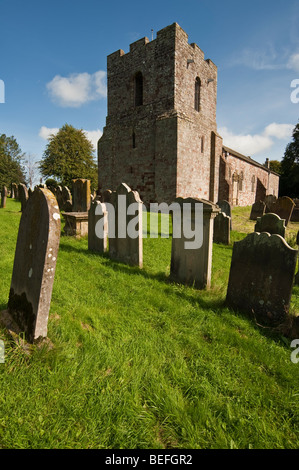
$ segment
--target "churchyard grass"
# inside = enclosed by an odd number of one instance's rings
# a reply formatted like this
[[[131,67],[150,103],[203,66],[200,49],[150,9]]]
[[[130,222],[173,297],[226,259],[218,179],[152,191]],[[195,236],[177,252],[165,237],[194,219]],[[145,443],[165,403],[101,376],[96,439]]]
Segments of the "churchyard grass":
[[[5,341],[5,363],[0,365],[0,448],[96,448],[100,449],[139,448],[161,449],[166,448],[194,449],[199,448],[299,448],[299,365],[291,361],[290,340],[259,325],[224,306],[233,242],[246,236],[243,227],[247,228],[246,207],[233,210],[233,229],[230,246],[214,245],[211,290],[198,291],[169,281],[171,239],[144,239],[144,269],[126,266],[87,250],[87,238],[79,239],[61,236],[47,335],[53,344],[53,349],[34,346],[30,355],[7,337],[4,330],[0,329],[0,338]],[[10,284],[21,204],[8,198],[6,209],[0,210],[0,276],[0,307],[6,308]],[[292,312],[299,312],[299,287],[293,287]]]

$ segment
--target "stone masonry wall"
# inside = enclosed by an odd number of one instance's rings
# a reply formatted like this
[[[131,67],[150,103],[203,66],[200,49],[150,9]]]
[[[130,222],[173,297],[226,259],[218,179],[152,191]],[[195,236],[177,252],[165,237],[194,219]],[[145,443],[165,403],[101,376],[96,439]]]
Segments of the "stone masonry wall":
[[[225,157],[224,152],[220,162],[220,169],[221,173],[220,182],[219,199],[227,200],[233,205],[237,205],[241,206],[252,205],[255,201],[264,200],[266,195],[271,194],[278,196],[279,176],[271,172],[255,162],[251,162],[230,154]]]

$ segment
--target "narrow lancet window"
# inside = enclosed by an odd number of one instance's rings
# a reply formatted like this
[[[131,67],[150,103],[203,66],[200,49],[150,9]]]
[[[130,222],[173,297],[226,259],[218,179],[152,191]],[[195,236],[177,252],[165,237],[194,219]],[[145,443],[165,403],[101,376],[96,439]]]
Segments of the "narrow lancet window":
[[[139,106],[143,105],[143,76],[141,72],[137,72],[135,76],[135,106]]]
[[[199,112],[200,110],[200,102],[201,86],[201,82],[199,77],[197,77],[195,81],[195,110]]]

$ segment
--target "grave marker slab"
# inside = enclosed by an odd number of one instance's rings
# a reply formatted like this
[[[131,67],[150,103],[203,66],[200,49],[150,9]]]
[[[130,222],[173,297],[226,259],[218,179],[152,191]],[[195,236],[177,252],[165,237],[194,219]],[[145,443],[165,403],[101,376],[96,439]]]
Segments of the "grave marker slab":
[[[225,200],[219,200],[216,205],[220,208],[222,213],[224,213],[231,218],[230,223],[230,228],[232,231],[232,213],[231,206],[229,202]]]
[[[297,198],[293,200],[295,205],[293,209],[292,215],[290,220],[293,222],[299,222],[299,199]]]
[[[280,218],[277,214],[273,213],[267,213],[262,216],[257,218],[257,222],[255,225],[255,232],[267,232],[271,234],[276,234],[281,235],[284,239],[285,235],[285,231],[286,229],[285,224],[285,220]]]
[[[289,312],[290,301],[298,251],[291,248],[280,235],[254,232],[248,235],[242,240],[234,243],[226,300],[229,306],[245,312],[262,324],[274,326],[283,322]]]
[[[287,226],[291,218],[293,210],[295,205],[294,201],[290,198],[286,196],[281,197],[277,199],[277,200],[273,206],[272,211],[272,212],[277,214],[280,218],[285,219],[285,225]]]
[[[2,322],[7,328],[24,332],[26,341],[33,343],[47,337],[47,325],[52,293],[60,236],[60,216],[57,202],[53,194],[48,189],[36,189],[31,196],[21,217],[18,235],[7,311],[2,314]]]
[[[6,206],[7,195],[8,193],[6,186],[4,186],[2,187],[1,196],[1,208],[5,208]]]
[[[192,285],[198,289],[210,288],[211,279],[212,256],[213,240],[213,233],[214,217],[221,212],[219,207],[211,202],[202,199],[190,198],[178,198],[174,200],[180,205],[182,214],[184,204],[190,204],[191,210],[190,217],[181,217],[181,237],[175,238],[173,235],[172,242],[170,278],[174,281],[188,285]],[[195,226],[196,205],[202,204],[203,208],[203,217],[201,229],[202,231],[202,244],[200,248],[194,249],[186,249],[185,242],[190,242],[191,240],[185,237],[184,233],[183,220],[194,232]],[[175,228],[173,223],[173,234]]]
[[[21,204],[21,211],[22,213],[25,209],[27,204],[28,198],[29,200],[28,190],[26,186],[24,184],[20,183],[18,186],[18,199],[20,200]]]
[[[273,213],[273,208],[277,200],[277,197],[274,195],[266,195],[264,201],[266,206],[265,211],[265,213]]]
[[[264,215],[266,207],[265,203],[262,201],[256,201],[252,206],[250,216],[250,220],[257,220],[258,217],[262,217]]]
[[[91,199],[90,194],[91,196],[90,185],[90,180],[86,179],[74,179],[73,182],[73,212],[88,212],[88,211],[90,207]]]
[[[114,207],[115,219],[109,211],[110,204],[108,208],[108,226],[109,248],[109,254],[111,258],[131,265],[142,267],[143,263],[143,247],[142,224],[142,203],[138,191],[133,191],[123,182],[117,189],[110,194],[110,203]],[[128,207],[133,203],[134,213],[128,214]],[[129,228],[133,223],[134,238],[128,232]],[[115,221],[114,228],[112,222],[112,216]]]
[[[230,235],[231,217],[227,216],[224,212],[222,212],[215,216],[214,223],[213,242],[228,245],[230,244]]]
[[[108,246],[108,212],[105,203],[102,203],[98,200],[94,200],[91,204],[90,208],[88,212],[88,249],[99,253],[103,253],[107,252]]]

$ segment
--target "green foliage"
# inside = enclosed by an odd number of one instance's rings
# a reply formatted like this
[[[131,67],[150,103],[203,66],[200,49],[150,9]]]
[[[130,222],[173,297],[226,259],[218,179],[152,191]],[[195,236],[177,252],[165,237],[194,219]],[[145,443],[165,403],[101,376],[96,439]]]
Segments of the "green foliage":
[[[281,162],[277,160],[270,160],[270,169],[275,172],[279,174],[281,174]]]
[[[284,156],[281,162],[281,171],[280,188],[279,192],[280,196],[285,195],[291,197],[299,197],[299,122],[294,129],[293,134],[293,141],[288,144],[286,148]]]
[[[48,178],[45,182],[46,186],[48,187],[52,187],[57,188],[58,186],[58,184],[56,180],[52,178]]]
[[[72,179],[81,178],[91,179],[91,188],[97,188],[97,166],[94,161],[93,154],[94,149],[91,143],[87,138],[83,130],[79,130],[70,125],[65,124],[56,135],[51,135],[39,167],[41,173],[44,177],[56,179],[62,185],[72,188]]]
[[[10,188],[11,183],[18,183],[25,182],[24,169],[22,165],[24,156],[14,136],[7,137],[4,133],[0,137],[0,188],[5,185],[8,188]]]

